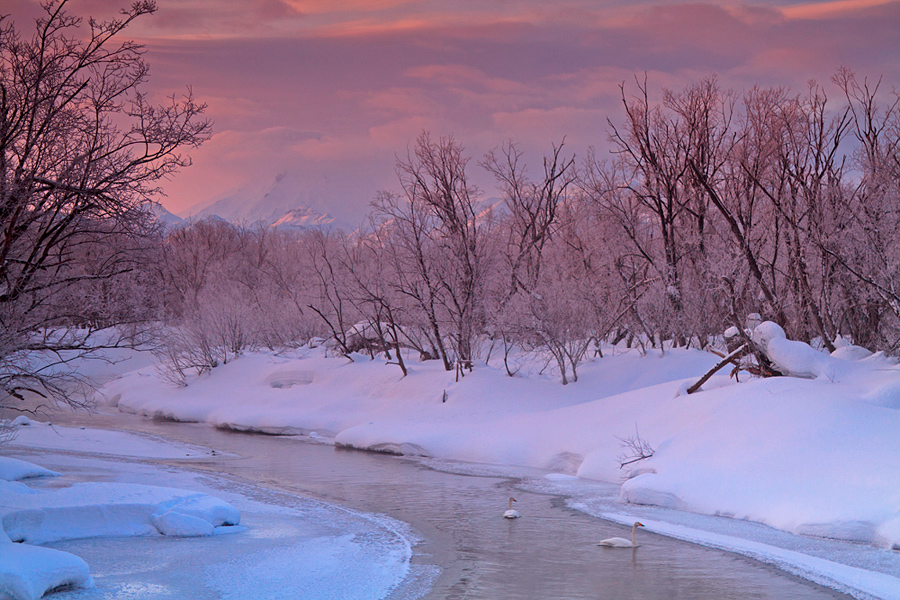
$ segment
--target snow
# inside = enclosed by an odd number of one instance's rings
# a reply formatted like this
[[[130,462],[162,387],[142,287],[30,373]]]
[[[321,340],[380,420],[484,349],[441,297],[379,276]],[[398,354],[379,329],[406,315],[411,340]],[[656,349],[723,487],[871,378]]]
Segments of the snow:
[[[43,544],[69,539],[104,536],[137,536],[159,534],[184,536],[195,535],[198,528],[193,522],[197,519],[203,520],[208,526],[201,534],[211,534],[214,527],[236,525],[240,522],[240,516],[236,509],[216,498],[184,490],[136,484],[121,484],[105,482],[78,483],[66,488],[34,494],[22,494],[7,490],[3,493],[0,514],[3,528],[12,541],[34,544]],[[162,530],[155,525],[160,521],[165,525]],[[178,519],[187,516],[190,520]]]
[[[20,425],[17,431],[15,444],[50,450],[102,454],[107,454],[113,451],[116,455],[141,458],[178,459],[185,458],[198,458],[210,455],[208,450],[204,448],[181,445],[176,446],[153,438],[132,433],[93,429],[61,427],[56,427],[51,423],[37,421],[20,416],[16,420]],[[0,478],[3,472],[0,466]]]
[[[407,356],[408,376],[382,358],[328,356],[326,347],[307,347],[287,353],[251,352],[173,389],[144,356],[114,363],[108,373],[92,362],[91,376],[106,383],[95,399],[122,411],[241,430],[304,436],[321,443],[425,457],[432,467],[512,474],[520,467],[550,471],[543,484],[562,494],[592,482],[605,482],[598,496],[583,496],[572,506],[626,525],[639,517],[650,531],[746,555],[862,598],[900,598],[900,373],[895,360],[837,339],[831,355],[787,338],[777,325],[763,321],[748,332],[787,377],[757,379],[740,372],[740,383],[722,373],[711,378],[697,394],[685,390],[720,359],[698,350],[611,350],[579,366],[579,381],[563,387],[534,356],[515,355],[519,375],[509,378],[500,364],[481,364],[458,380],[438,363]],[[94,582],[86,563],[72,554],[38,545],[88,537],[129,536],[211,539],[243,520],[236,506],[247,500],[191,483],[185,488],[162,485],[171,475],[150,480],[57,482],[62,471],[0,456],[0,598],[35,598],[58,586],[88,587]],[[337,597],[382,597],[409,571],[410,541],[402,535],[377,533],[387,541],[362,546],[340,526],[314,535],[304,527],[290,544],[273,551],[270,541],[245,562],[220,561],[213,581],[223,589],[257,589],[266,574],[274,578],[266,589],[276,598],[278,586],[327,592]],[[173,460],[207,457],[211,451],[126,432],[57,426],[20,416],[15,444],[72,460],[98,460],[104,456]],[[623,439],[637,434],[654,448],[653,456],[622,469]],[[366,574],[348,578],[340,565],[365,563]],[[336,589],[335,577],[351,587]]]
[[[763,322],[754,329],[751,336],[754,342],[763,349],[777,370],[785,375],[806,378],[815,378],[827,375],[834,361],[831,357],[815,350],[807,344],[787,339],[783,328],[772,322]]]
[[[27,441],[17,438],[14,445],[56,462],[56,472],[15,458],[0,457],[0,473],[34,483],[32,488],[19,481],[0,480],[0,599],[32,600],[58,588],[89,588],[102,584],[97,597],[114,598],[133,595],[135,588],[171,577],[185,587],[174,597],[190,597],[201,587],[224,597],[294,597],[321,598],[344,597],[382,599],[409,574],[414,536],[392,519],[356,513],[314,501],[283,495],[275,506],[249,498],[265,497],[269,492],[193,474],[133,461],[142,458],[192,458],[195,448],[135,434],[76,427],[55,427],[29,420],[32,435]],[[76,550],[97,551],[98,542],[79,546],[81,539],[108,540],[119,550],[114,560],[103,558],[98,581]],[[141,549],[139,540],[165,538],[196,540],[182,548],[167,545],[164,555]],[[60,437],[70,446],[85,442],[92,452],[57,454],[51,439]],[[105,481],[80,481],[85,472]],[[130,551],[116,540],[135,539]],[[62,543],[67,551],[40,546]],[[232,533],[224,543],[215,541],[224,533]],[[136,446],[142,450],[136,458],[131,450]],[[198,583],[197,572],[207,573]],[[245,526],[244,512],[249,514],[249,524]],[[144,573],[147,581],[134,580]],[[161,482],[180,484],[174,488]]]
[[[0,597],[27,600],[40,597],[50,590],[62,587],[89,587],[93,584],[88,565],[77,556],[37,545],[71,539],[104,536],[141,536],[157,534],[183,537],[213,534],[216,528],[237,525],[241,519],[238,511],[226,502],[207,495],[178,489],[135,484],[100,482],[77,483],[69,487],[51,490],[35,490],[17,482],[4,481],[0,488]],[[1,457],[0,470],[6,480],[59,474],[21,460]]]
[[[755,522],[797,535],[870,545],[889,553],[900,546],[900,395],[900,372],[894,360],[842,342],[833,356],[787,338],[777,325],[763,321],[749,333],[770,353],[777,369],[793,376],[757,380],[742,372],[739,383],[723,374],[713,376],[700,393],[687,394],[685,390],[720,359],[698,350],[632,351],[605,349],[604,355],[579,366],[579,382],[565,386],[542,370],[546,363],[517,355],[519,375],[509,378],[500,364],[480,364],[458,381],[435,361],[420,362],[412,353],[406,359],[409,377],[383,359],[356,354],[349,357],[328,357],[324,348],[304,348],[289,353],[251,352],[175,390],[156,377],[152,367],[139,369],[107,384],[102,396],[123,411],[177,420],[205,422],[218,427],[311,437],[343,446],[456,461],[546,469],[563,476],[620,483],[619,504],[626,506],[650,505]],[[636,432],[656,449],[653,457],[635,464],[632,471],[619,469],[623,440]],[[853,589],[860,578],[848,571],[831,578]],[[882,575],[900,589],[900,570]]]
[[[37,477],[58,476],[59,474],[29,462],[12,458],[0,456],[0,480],[9,481],[15,481],[23,479]]]
[[[709,421],[687,423],[643,466],[653,470],[626,481],[621,488],[624,501],[641,504],[656,504],[710,514],[722,514],[759,521],[788,531],[869,543],[888,548],[900,542],[890,531],[890,523],[900,515],[896,485],[900,471],[900,413],[848,398],[847,385],[775,377],[684,398],[682,406],[709,416]]]
[[[69,553],[51,549],[20,544],[4,543],[0,539],[0,596],[17,600],[28,600],[39,598],[48,591],[66,586],[77,588],[85,588],[93,585],[87,564],[81,559]]]

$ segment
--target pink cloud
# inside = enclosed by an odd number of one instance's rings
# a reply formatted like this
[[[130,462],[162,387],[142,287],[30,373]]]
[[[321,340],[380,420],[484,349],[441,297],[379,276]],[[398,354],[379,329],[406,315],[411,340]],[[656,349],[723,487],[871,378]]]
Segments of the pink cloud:
[[[605,119],[607,115],[606,111],[567,107],[557,107],[550,109],[528,109],[512,113],[502,112],[493,114],[493,133],[498,140],[510,139],[524,143],[526,147],[549,147],[553,143],[559,143],[564,137],[570,147],[583,149],[590,145],[595,145],[606,137],[605,130]]]
[[[406,76],[415,79],[419,79],[431,83],[441,84],[453,87],[465,87],[485,90],[496,93],[509,94],[513,93],[520,94],[528,91],[527,86],[519,82],[510,79],[498,77],[491,77],[479,69],[461,64],[438,65],[432,64],[412,68],[405,71]]]
[[[821,2],[807,3],[788,6],[780,9],[781,13],[789,19],[829,19],[849,16],[870,9],[892,4],[897,4],[897,0],[833,0],[828,2]]]
[[[370,12],[410,5],[419,4],[419,0],[283,0],[284,4],[290,7],[298,13],[322,13],[345,12]]]
[[[392,116],[403,115],[411,115],[436,112],[441,108],[436,100],[432,99],[424,90],[414,87],[392,87],[387,89],[370,92],[362,101],[363,105],[370,108],[383,111]]]
[[[157,14],[140,20],[131,33],[149,47],[147,57],[152,69],[149,90],[157,98],[184,91],[189,84],[198,98],[207,102],[218,133],[194,155],[195,165],[168,184],[170,206],[182,207],[279,172],[295,172],[316,183],[317,194],[363,209],[377,189],[393,179],[393,159],[425,128],[437,135],[452,134],[476,156],[512,137],[538,156],[566,134],[572,148],[602,141],[606,118],[621,118],[620,83],[634,91],[634,77],[647,73],[653,95],[716,72],[722,85],[740,90],[756,84],[788,85],[799,91],[811,77],[824,82],[843,63],[865,75],[884,76],[887,85],[900,85],[900,1],[842,0],[796,4],[760,0],[743,3],[732,0],[687,3],[574,0],[519,0],[492,2],[472,0],[192,0],[162,1]],[[129,1],[83,0],[71,4],[72,9],[110,12]],[[6,0],[15,19],[36,13],[35,1]]]

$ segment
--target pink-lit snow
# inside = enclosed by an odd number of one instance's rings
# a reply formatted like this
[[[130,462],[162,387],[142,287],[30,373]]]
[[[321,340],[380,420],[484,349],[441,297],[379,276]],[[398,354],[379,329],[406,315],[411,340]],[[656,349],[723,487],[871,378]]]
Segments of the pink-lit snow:
[[[832,356],[786,338],[775,325],[763,323],[753,333],[787,377],[755,379],[742,371],[739,384],[723,370],[692,395],[686,389],[720,359],[698,350],[612,350],[579,366],[579,381],[563,387],[542,362],[519,356],[521,371],[510,378],[496,360],[479,366],[459,380],[436,361],[420,362],[408,356],[409,376],[382,358],[328,356],[323,348],[304,348],[286,353],[250,352],[176,389],[157,376],[154,366],[144,366],[109,382],[97,398],[124,411],[243,430],[307,436],[350,447],[496,465],[535,467],[557,473],[557,486],[572,478],[620,483],[619,507],[653,505],[701,515],[717,515],[752,521],[795,534],[864,544],[893,555],[900,542],[900,373],[895,360],[844,344]],[[751,543],[745,554],[763,557],[802,575],[865,597],[900,598],[900,579],[883,573],[861,576],[857,567],[788,556],[757,542],[676,531],[676,525],[653,524],[657,532],[740,552],[740,544]],[[622,440],[637,433],[655,449],[654,456],[621,470]]]

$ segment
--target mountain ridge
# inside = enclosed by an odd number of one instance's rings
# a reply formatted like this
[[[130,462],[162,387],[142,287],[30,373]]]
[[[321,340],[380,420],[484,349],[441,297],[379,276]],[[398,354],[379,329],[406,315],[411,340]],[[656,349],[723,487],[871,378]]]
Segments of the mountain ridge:
[[[232,191],[210,201],[195,205],[177,214],[184,219],[190,221],[216,216],[233,223],[245,225],[258,224],[268,227],[303,229],[319,227],[334,227],[349,230],[353,229],[349,215],[337,214],[329,209],[337,207],[321,195],[309,189],[301,176],[281,172],[271,180],[257,182]]]

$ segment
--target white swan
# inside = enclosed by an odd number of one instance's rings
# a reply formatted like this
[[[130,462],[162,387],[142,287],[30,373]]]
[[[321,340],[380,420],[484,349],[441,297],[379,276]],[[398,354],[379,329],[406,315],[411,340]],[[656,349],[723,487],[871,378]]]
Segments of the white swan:
[[[635,522],[632,528],[632,538],[630,541],[624,538],[619,537],[615,537],[602,540],[598,543],[598,546],[602,546],[624,548],[634,548],[639,547],[635,539],[635,535],[637,527],[645,527],[641,522]]]
[[[517,501],[515,498],[509,497],[508,510],[504,512],[503,517],[509,519],[513,519],[518,518],[521,516],[518,511],[517,511],[512,508],[512,503]]]

